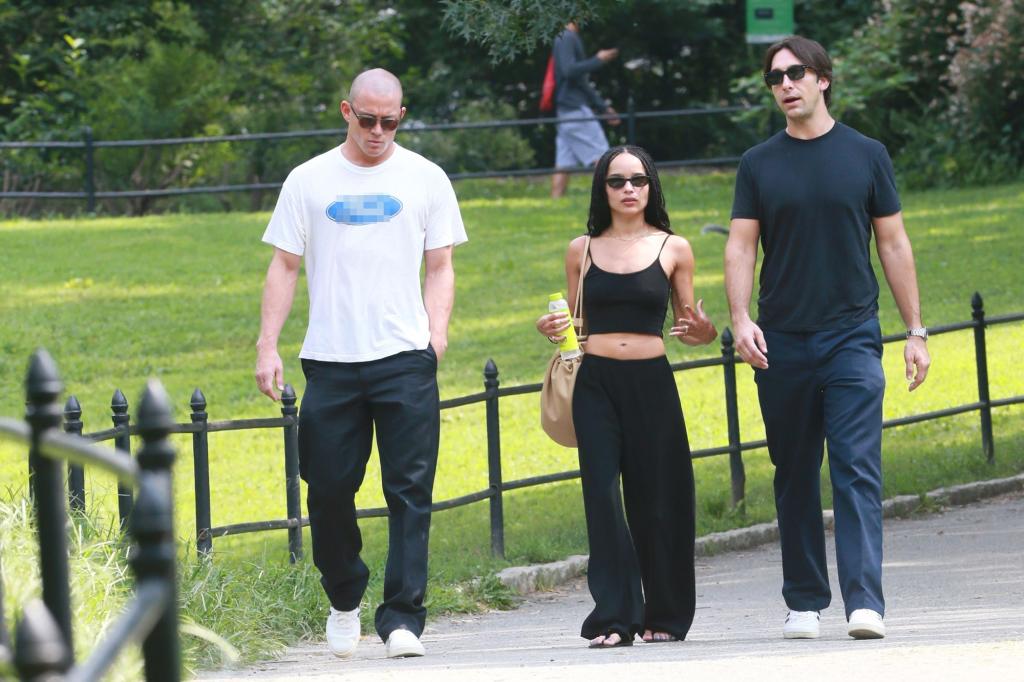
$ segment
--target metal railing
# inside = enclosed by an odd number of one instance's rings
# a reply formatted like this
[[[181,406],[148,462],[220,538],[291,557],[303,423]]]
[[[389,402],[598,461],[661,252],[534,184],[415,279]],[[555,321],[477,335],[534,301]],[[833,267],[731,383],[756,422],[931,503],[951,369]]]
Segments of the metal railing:
[[[214,538],[244,533],[281,529],[289,530],[288,545],[292,563],[302,556],[302,527],[308,525],[308,518],[302,516],[299,490],[296,395],[291,386],[286,386],[282,395],[281,417],[209,422],[206,399],[198,388],[191,397],[191,423],[169,424],[169,433],[191,433],[193,437],[193,461],[195,474],[196,544],[199,555],[210,554]],[[284,478],[286,518],[215,526],[211,524],[208,433],[263,428],[282,428],[284,459]],[[577,469],[507,481],[503,480],[499,402],[502,398],[540,392],[541,383],[500,387],[498,367],[489,359],[483,370],[484,391],[441,401],[441,410],[485,402],[487,441],[488,488],[432,504],[434,512],[489,500],[491,549],[495,556],[505,556],[503,493],[516,490],[580,477]],[[986,318],[981,296],[975,293],[971,301],[972,320],[930,327],[932,337],[973,328],[977,380],[978,400],[967,404],[884,421],[883,428],[890,428],[977,411],[980,417],[982,450],[988,462],[994,462],[994,445],[991,409],[1024,402],[1024,395],[995,399],[990,399],[985,334],[987,327],[1024,320],[1024,312]],[[746,479],[742,453],[766,447],[766,440],[745,441],[741,439],[735,366],[743,361],[737,360],[730,329],[722,331],[720,356],[672,364],[675,372],[722,366],[728,443],[691,452],[693,458],[729,455],[732,503],[735,508],[745,496]],[[123,395],[117,390],[111,405],[115,427],[84,436],[94,441],[115,439],[127,451],[129,436],[140,432],[140,426],[126,422],[127,404],[122,405]],[[72,395],[65,408],[66,430],[81,434],[81,407]],[[387,507],[357,510],[358,518],[388,516]],[[84,505],[85,491],[80,487],[68,488],[72,504]],[[884,336],[883,343],[903,341],[904,335]],[[72,470],[68,480],[78,482],[82,478]]]
[[[121,140],[94,140],[91,128],[87,126],[82,129],[82,140],[0,142],[0,150],[33,149],[59,149],[82,150],[84,187],[81,191],[0,191],[0,199],[85,200],[87,212],[94,212],[97,199],[125,199],[275,190],[282,186],[282,182],[271,182],[172,188],[104,191],[95,189],[95,154],[98,149],[145,147],[290,140],[323,137],[338,138],[346,133],[346,128],[179,138]],[[553,125],[561,121],[587,121],[621,119],[626,128],[627,143],[635,144],[637,140],[637,125],[639,121],[663,118],[682,118],[759,111],[765,107],[740,105],[648,111],[637,111],[631,98],[626,112],[613,116],[608,114],[560,119],[555,117],[434,124],[409,124],[401,129],[410,133],[476,130]],[[553,168],[537,168],[455,173],[448,174],[452,180],[479,178],[548,175]],[[739,162],[739,155],[666,160],[657,162],[660,168],[732,164]],[[582,166],[564,170],[572,172],[591,172],[591,168]]]
[[[141,642],[146,680],[177,682],[181,676],[176,577],[176,540],[173,527],[172,463],[176,454],[167,437],[173,420],[164,388],[156,380],[148,383],[139,405],[136,429],[144,443],[136,459],[124,450],[103,448],[84,438],[60,431],[61,413],[58,398],[63,388],[55,363],[44,349],[33,354],[26,379],[27,405],[25,421],[0,417],[0,435],[29,444],[30,491],[34,505],[39,544],[42,599],[27,603],[15,632],[12,662],[21,680],[71,681],[83,682],[101,679],[128,643]],[[117,477],[118,481],[139,494],[124,527],[133,543],[128,560],[136,579],[135,596],[86,661],[74,664],[69,573],[67,515],[62,460],[105,470]],[[0,626],[0,652],[10,651],[6,628]],[[0,584],[0,623],[3,619],[3,588]],[[85,494],[71,502],[79,507]]]

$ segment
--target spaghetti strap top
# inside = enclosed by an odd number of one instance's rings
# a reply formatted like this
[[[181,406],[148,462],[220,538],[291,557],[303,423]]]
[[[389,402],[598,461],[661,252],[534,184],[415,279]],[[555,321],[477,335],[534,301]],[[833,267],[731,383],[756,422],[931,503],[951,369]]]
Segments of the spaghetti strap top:
[[[613,273],[602,270],[593,260],[584,278],[583,308],[589,334],[612,333],[632,333],[662,336],[670,293],[670,283],[660,263],[660,256],[669,236],[667,235],[654,261],[644,269],[629,273]]]

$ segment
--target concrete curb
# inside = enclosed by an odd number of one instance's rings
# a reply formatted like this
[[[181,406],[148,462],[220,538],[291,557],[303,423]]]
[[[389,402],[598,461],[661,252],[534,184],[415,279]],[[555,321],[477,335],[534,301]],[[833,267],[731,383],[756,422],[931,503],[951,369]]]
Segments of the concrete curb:
[[[1012,477],[982,481],[941,488],[919,495],[902,495],[883,501],[883,517],[906,516],[928,507],[962,505],[1008,493],[1024,490],[1024,473]],[[506,568],[497,574],[498,580],[521,595],[554,587],[586,573],[588,560],[588,555],[573,555],[562,561],[527,566]],[[708,534],[696,539],[695,552],[697,556],[706,556],[723,552],[747,549],[778,540],[778,529],[776,521],[727,531]],[[823,517],[827,529],[833,528],[833,510],[824,510]]]

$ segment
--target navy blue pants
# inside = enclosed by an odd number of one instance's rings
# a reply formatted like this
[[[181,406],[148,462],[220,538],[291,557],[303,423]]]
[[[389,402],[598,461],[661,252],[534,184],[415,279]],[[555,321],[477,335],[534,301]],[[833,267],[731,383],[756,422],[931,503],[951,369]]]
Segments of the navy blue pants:
[[[582,624],[581,636],[591,639],[614,631],[630,641],[636,633],[649,629],[685,639],[696,611],[694,559],[695,517],[693,468],[680,401],[669,362],[664,356],[640,360],[621,360],[585,354],[575,385],[573,408],[590,553],[587,579],[595,607]]]
[[[882,404],[885,380],[881,365],[882,345],[877,317],[843,330],[808,333],[785,333],[765,330],[769,369],[754,369],[770,457],[775,467],[774,487],[782,551],[784,600],[791,610],[819,611],[831,604],[821,509],[820,476],[824,441],[828,446],[835,525],[835,540],[840,588],[847,616],[855,609],[868,608],[885,615],[881,581],[882,567],[881,450]]]
[[[362,540],[356,517],[355,496],[363,480],[376,425],[384,494],[389,512],[389,542],[382,601],[375,615],[375,628],[383,640],[396,628],[403,627],[420,636],[427,612],[423,606],[427,580],[427,559],[432,493],[439,443],[439,398],[436,378],[437,358],[430,346],[369,362],[341,363],[301,360],[307,382],[299,416],[299,444],[300,474],[308,485],[307,505],[309,513],[314,563],[322,575],[321,582],[333,608],[349,611],[358,607],[368,584],[369,570],[360,557]]]

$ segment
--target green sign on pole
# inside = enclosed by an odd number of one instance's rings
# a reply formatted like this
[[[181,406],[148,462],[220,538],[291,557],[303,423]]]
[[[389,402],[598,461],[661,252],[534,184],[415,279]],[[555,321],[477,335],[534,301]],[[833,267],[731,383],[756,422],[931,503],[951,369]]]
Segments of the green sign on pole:
[[[767,44],[776,42],[794,33],[794,0],[747,0],[746,31],[746,42],[750,44]]]

